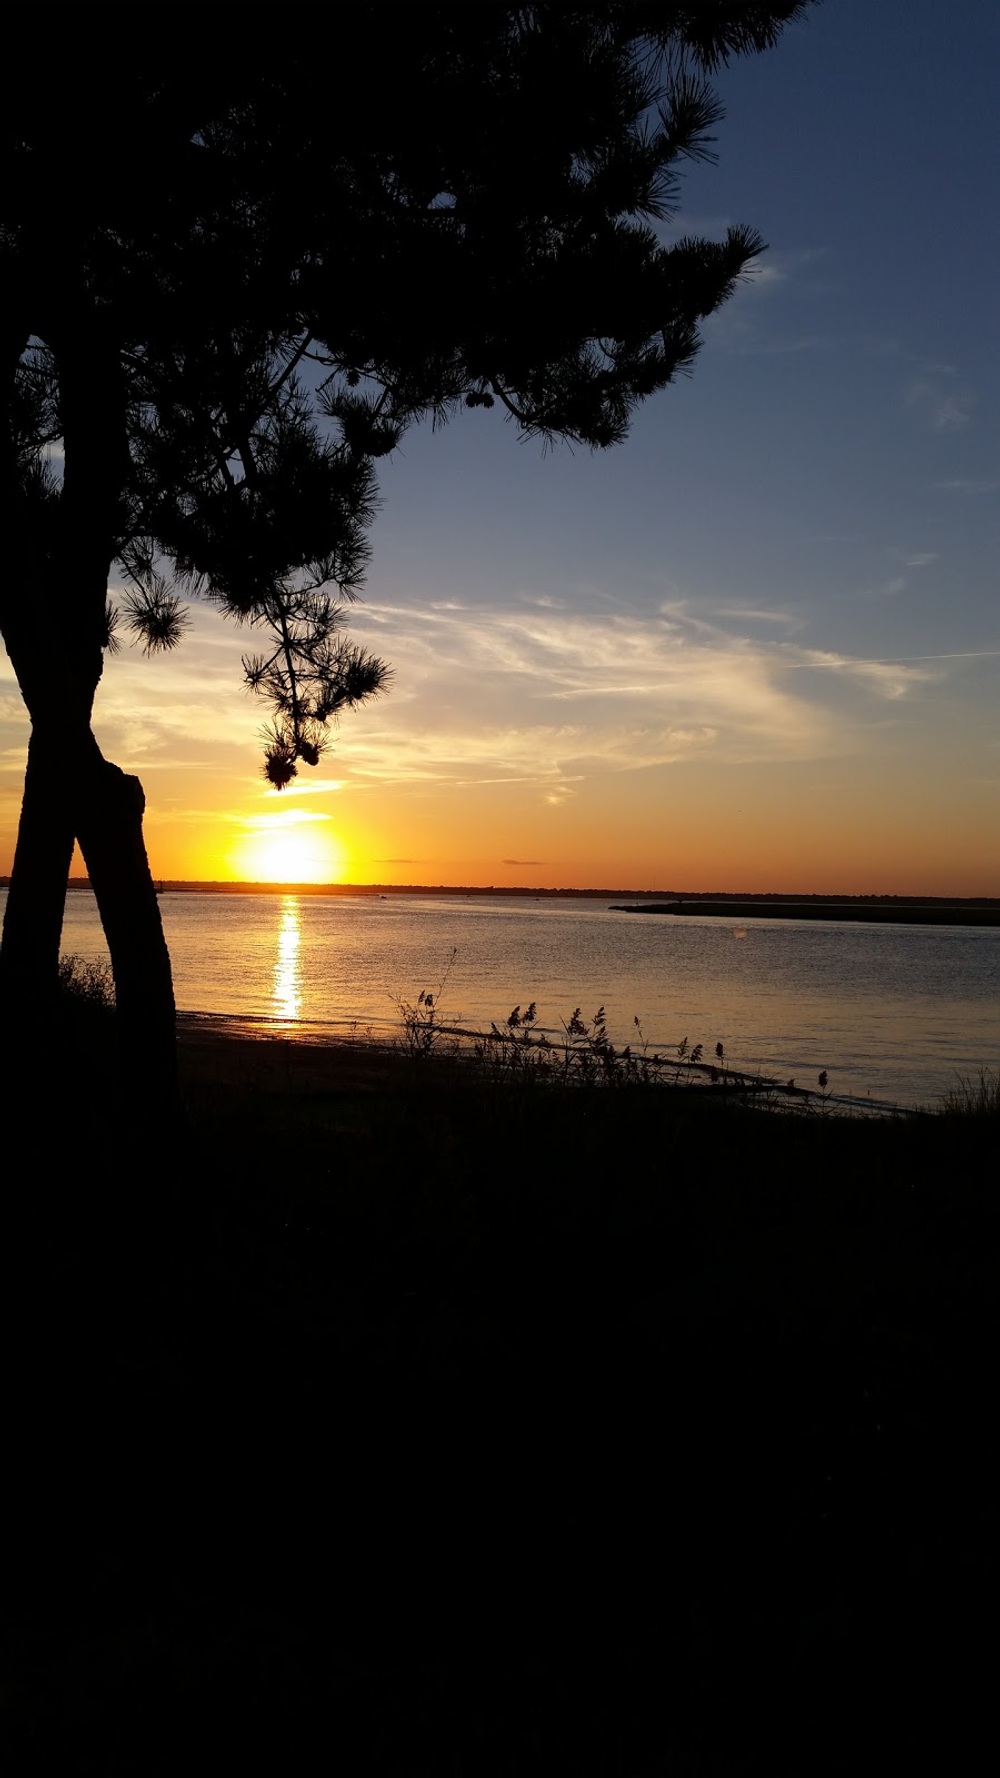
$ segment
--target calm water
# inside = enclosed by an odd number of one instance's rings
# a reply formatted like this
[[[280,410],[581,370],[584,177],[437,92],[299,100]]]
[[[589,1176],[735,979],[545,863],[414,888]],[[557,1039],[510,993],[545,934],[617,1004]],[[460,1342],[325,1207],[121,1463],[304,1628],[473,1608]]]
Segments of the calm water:
[[[589,1018],[603,1003],[614,1040],[634,1041],[636,1015],[651,1046],[664,1051],[686,1038],[711,1050],[721,1040],[729,1063],[811,1085],[822,1068],[836,1092],[911,1103],[933,1103],[962,1074],[1000,1062],[1000,930],[798,922],[630,916],[609,911],[607,900],[542,901],[451,897],[297,897],[168,893],[160,898],[180,1009],[268,1023],[271,1028],[313,1036],[326,1031],[389,1034],[399,1020],[398,1003],[439,989],[442,1022],[480,1029],[534,999],[541,1023],[555,1033],[578,1005]],[[88,959],[106,955],[91,895],[73,892],[68,899],[63,948]]]

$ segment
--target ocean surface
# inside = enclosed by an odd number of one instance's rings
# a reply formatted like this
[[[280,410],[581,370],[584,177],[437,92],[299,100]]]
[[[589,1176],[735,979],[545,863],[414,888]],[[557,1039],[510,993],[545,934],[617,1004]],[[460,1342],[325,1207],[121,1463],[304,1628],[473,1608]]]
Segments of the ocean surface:
[[[935,1105],[959,1078],[1000,1064],[1000,929],[660,916],[614,913],[607,900],[442,896],[321,896],[167,893],[159,901],[173,961],[177,1006],[186,1014],[214,1015],[246,1028],[309,1038],[334,1034],[385,1039],[400,1030],[401,1006],[433,992],[441,1024],[474,1032],[535,1001],[540,1025],[556,1038],[577,1007],[587,1020],[603,1005],[612,1039],[621,1044],[644,1038],[653,1052],[673,1053],[681,1042],[724,1045],[727,1064],[813,1087],[820,1070],[828,1073],[831,1092],[909,1105]],[[90,892],[69,894],[62,950],[90,960],[107,956]]]

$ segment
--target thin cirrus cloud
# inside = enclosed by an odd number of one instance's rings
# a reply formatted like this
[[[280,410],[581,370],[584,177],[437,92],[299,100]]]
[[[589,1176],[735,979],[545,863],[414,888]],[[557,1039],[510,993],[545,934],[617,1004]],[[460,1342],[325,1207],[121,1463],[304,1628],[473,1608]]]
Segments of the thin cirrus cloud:
[[[729,617],[777,623],[778,612],[717,613],[712,621],[695,617],[679,602],[648,615],[469,610],[458,613],[382,605],[373,614],[382,647],[399,660],[398,693],[352,733],[349,772],[352,784],[532,783],[547,802],[565,800],[587,775],[709,758],[725,763],[834,757],[860,751],[878,705],[896,704],[946,670],[937,664],[878,662],[737,633]],[[803,670],[819,669],[810,682]]]
[[[915,412],[922,423],[934,431],[953,432],[963,430],[970,422],[977,399],[975,391],[958,382],[956,372],[950,367],[942,366],[933,368],[909,382],[904,395],[905,405]]]
[[[937,552],[910,550],[892,545],[883,552],[885,557],[910,572],[927,568],[939,559]],[[855,596],[861,599],[893,598],[906,591],[910,587],[909,573],[896,573],[884,581],[858,589]]]
[[[824,651],[811,650],[803,652],[803,658],[790,664],[800,668],[818,669],[838,673],[866,687],[882,698],[894,701],[901,699],[918,686],[929,683],[939,677],[939,673],[930,667],[888,660],[858,659]]]
[[[935,482],[933,486],[938,490],[969,495],[984,495],[1000,491],[1000,477],[988,478],[959,477]]]
[[[304,810],[294,807],[279,809],[271,808],[261,813],[233,815],[229,818],[241,826],[251,830],[270,831],[308,824],[328,822],[333,818],[324,811]]]
[[[909,583],[904,575],[895,575],[886,580],[874,585],[859,588],[856,596],[863,599],[868,598],[877,598],[894,597],[905,591]]]
[[[827,329],[813,326],[811,302],[830,293],[830,278],[837,275],[828,248],[817,246],[771,251],[746,271],[731,299],[702,324],[703,337],[713,345],[742,356],[785,356],[830,350],[837,342]],[[788,321],[788,298],[798,303],[794,322]]]
[[[913,550],[900,546],[891,546],[883,552],[887,558],[911,569],[927,567],[938,559],[937,552]]]
[[[790,631],[798,630],[804,626],[804,618],[786,611],[737,606],[719,606],[714,614],[717,619],[730,619],[746,622],[780,626]]]

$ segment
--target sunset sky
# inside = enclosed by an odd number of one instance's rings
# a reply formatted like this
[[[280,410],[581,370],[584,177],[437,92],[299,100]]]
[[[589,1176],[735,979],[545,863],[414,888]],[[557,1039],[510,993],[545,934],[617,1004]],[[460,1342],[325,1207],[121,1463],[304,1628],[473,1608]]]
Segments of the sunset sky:
[[[522,442],[495,412],[473,411],[442,432],[414,431],[381,470],[382,503],[365,597],[351,629],[396,669],[390,695],[345,720],[329,755],[279,796],[261,779],[258,731],[267,711],[240,688],[247,633],[201,607],[180,650],[151,661],[131,649],[107,663],[94,723],[105,754],[144,781],[151,866],[156,877],[1000,895],[1000,638],[996,594],[1000,469],[997,292],[1000,287],[1000,7],[987,0],[826,0],[771,53],[727,70],[717,167],[691,167],[676,231],[718,235],[730,221],[757,226],[771,246],[755,276],[709,324],[695,371],[642,409],[626,446],[599,456]],[[10,869],[28,726],[6,660],[0,667],[0,873]]]

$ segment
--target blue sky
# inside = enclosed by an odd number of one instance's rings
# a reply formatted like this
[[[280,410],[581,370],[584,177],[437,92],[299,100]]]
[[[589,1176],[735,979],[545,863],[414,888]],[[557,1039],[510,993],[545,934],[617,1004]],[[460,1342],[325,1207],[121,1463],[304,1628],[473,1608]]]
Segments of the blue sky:
[[[495,412],[474,411],[441,432],[413,431],[381,470],[382,500],[366,600],[351,627],[396,666],[393,694],[345,721],[333,756],[279,806],[256,779],[258,711],[238,689],[241,637],[203,611],[184,650],[166,662],[112,661],[99,697],[98,732],[108,754],[144,778],[148,837],[157,875],[216,875],[196,859],[268,821],[335,841],[356,881],[531,882],[1000,894],[1000,633],[996,595],[1000,461],[996,292],[1000,286],[1000,7],[990,0],[824,0],[767,55],[734,64],[718,78],[727,116],[718,129],[718,164],[688,169],[676,231],[715,235],[733,221],[757,226],[770,246],[756,274],[709,324],[694,372],[645,406],[626,445],[601,455],[522,442]],[[15,818],[24,726],[8,671],[0,684],[3,833]]]

